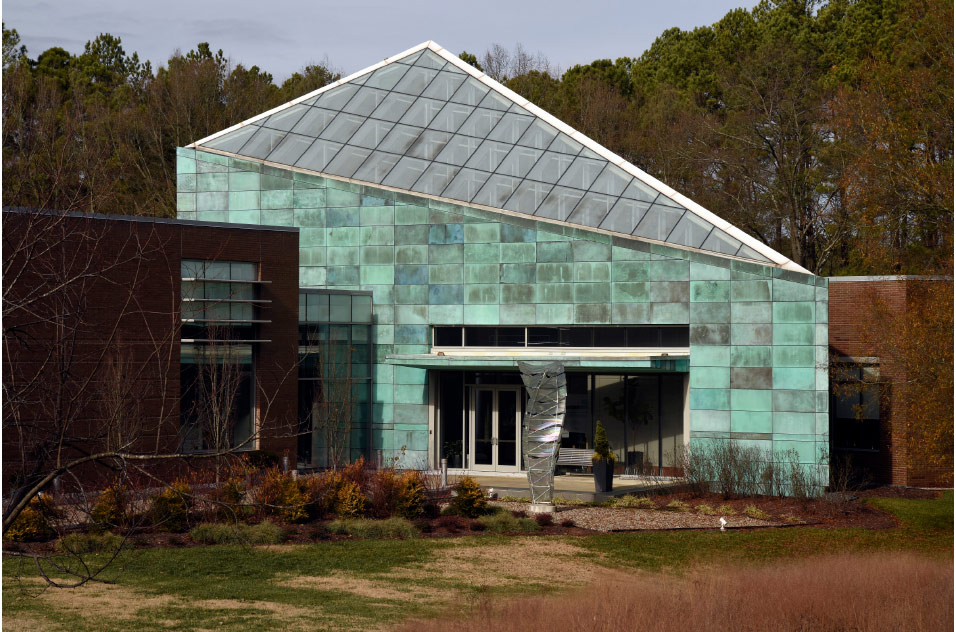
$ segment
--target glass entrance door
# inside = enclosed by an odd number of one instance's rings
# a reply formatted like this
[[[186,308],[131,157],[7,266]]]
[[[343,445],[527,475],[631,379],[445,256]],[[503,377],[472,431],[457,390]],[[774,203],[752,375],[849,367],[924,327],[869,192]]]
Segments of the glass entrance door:
[[[520,471],[520,401],[521,389],[513,387],[472,387],[471,392],[471,399],[469,428],[471,444],[474,448],[471,454],[470,468],[479,471],[497,471],[501,472]]]

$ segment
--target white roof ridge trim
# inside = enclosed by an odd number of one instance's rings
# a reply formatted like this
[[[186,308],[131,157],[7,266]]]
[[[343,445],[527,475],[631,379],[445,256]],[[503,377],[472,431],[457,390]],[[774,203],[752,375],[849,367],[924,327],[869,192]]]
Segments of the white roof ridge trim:
[[[572,127],[511,90],[433,41],[428,40],[330,84],[188,145],[189,148],[196,148],[219,137],[277,113],[376,70],[426,48],[434,52],[466,73],[551,125],[631,175],[645,183],[759,253],[763,255],[782,268],[806,274],[813,273],[726,221],[629,162]]]

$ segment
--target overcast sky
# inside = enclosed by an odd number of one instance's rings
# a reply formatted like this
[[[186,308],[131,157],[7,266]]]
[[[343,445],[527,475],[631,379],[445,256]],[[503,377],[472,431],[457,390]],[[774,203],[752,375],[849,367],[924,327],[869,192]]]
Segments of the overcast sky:
[[[126,52],[153,61],[154,69],[165,62],[174,50],[190,51],[199,42],[208,41],[214,50],[221,49],[237,63],[259,66],[281,80],[308,63],[328,59],[334,69],[349,74],[429,39],[456,53],[466,50],[480,56],[494,42],[511,49],[518,41],[531,53],[540,52],[562,69],[599,58],[638,57],[663,30],[674,26],[685,29],[714,23],[733,7],[752,6],[754,0],[670,0],[666,2],[644,0],[620,1],[598,0],[490,0],[465,2],[420,0],[401,1],[365,0],[312,1],[186,0],[147,1],[125,0],[5,0],[2,15],[6,27],[17,29],[32,59],[51,46],[59,46],[78,54],[86,42],[103,31],[121,37]]]

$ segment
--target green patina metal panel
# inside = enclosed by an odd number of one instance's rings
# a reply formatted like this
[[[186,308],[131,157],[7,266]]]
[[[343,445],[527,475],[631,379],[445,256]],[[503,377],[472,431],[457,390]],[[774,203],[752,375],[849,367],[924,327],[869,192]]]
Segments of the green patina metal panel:
[[[600,233],[583,228],[510,215],[253,163],[195,150],[179,149],[177,167],[179,218],[212,221],[300,226],[300,283],[305,286],[372,290],[374,298],[373,392],[371,436],[373,448],[396,454],[403,449],[409,463],[424,463],[427,449],[427,369],[389,365],[387,355],[428,353],[430,325],[583,325],[674,324],[690,326],[689,391],[691,445],[732,438],[776,452],[794,448],[804,463],[817,463],[828,440],[827,280],[715,255]]]

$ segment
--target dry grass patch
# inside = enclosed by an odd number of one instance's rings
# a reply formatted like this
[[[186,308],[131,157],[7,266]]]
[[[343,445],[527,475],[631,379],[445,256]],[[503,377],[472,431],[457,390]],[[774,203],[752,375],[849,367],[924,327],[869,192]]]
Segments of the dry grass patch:
[[[652,622],[654,629],[663,632],[710,632],[714,630],[793,631],[803,630],[932,631],[953,629],[953,563],[902,553],[828,556],[756,567],[724,567],[702,568],[682,576],[643,573],[603,578],[585,590],[571,595],[535,597],[483,605],[470,618],[410,623],[398,629],[408,632],[513,632],[550,632],[556,629],[603,631],[627,629],[639,621]]]

